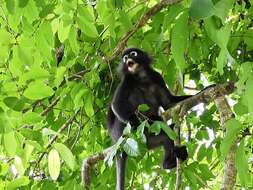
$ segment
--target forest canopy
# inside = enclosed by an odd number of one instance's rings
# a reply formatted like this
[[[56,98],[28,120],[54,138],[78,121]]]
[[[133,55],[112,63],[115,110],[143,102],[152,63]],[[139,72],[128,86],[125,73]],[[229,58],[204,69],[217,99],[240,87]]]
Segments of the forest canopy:
[[[181,121],[181,144],[188,146],[189,159],[182,166],[180,185],[182,189],[196,190],[201,189],[253,189],[253,128],[253,0],[95,0],[0,0],[0,173],[0,189],[43,190],[66,189],[83,189],[81,177],[81,168],[83,160],[105,150],[113,144],[107,131],[106,122],[107,110],[120,79],[117,70],[122,52],[128,47],[139,47],[151,55],[154,63],[152,67],[161,74],[170,90],[176,95],[195,94],[210,84],[225,84],[232,81],[236,88],[232,93],[206,104],[201,104],[189,111]],[[144,121],[136,131],[130,132],[129,126],[126,126],[124,141],[117,142],[105,159],[98,162],[93,168],[90,174],[90,188],[98,190],[107,189],[115,189],[116,177],[114,158],[116,154],[124,150],[130,156],[127,164],[126,189],[174,189],[178,174],[176,170],[163,170],[161,166],[162,149],[147,151],[144,143],[143,128],[148,127],[155,133],[159,133],[164,127],[163,121],[150,126]],[[178,134],[170,130],[167,135],[175,141]],[[222,106],[226,104],[225,113]]]

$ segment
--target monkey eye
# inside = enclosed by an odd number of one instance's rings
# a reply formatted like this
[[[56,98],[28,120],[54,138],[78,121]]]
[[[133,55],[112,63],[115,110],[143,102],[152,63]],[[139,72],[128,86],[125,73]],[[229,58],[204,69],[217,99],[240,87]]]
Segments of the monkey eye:
[[[126,56],[123,56],[123,62],[126,62],[128,58],[128,55],[124,55]]]
[[[139,54],[135,51],[131,51],[133,52],[130,52],[130,55],[135,57]]]

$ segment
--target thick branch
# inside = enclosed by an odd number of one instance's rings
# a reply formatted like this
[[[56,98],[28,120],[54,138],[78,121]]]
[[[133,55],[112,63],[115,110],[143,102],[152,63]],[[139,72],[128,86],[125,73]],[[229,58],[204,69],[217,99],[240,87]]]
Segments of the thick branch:
[[[179,118],[180,116],[181,118],[193,107],[201,103],[207,103],[214,100],[219,97],[232,93],[234,91],[235,87],[233,82],[229,82],[229,83],[222,84],[209,87],[203,90],[197,94],[191,97],[176,104],[170,108],[162,114],[164,119],[167,120],[168,120],[174,116],[175,114],[179,114]]]
[[[152,7],[140,18],[139,22],[136,23],[134,27],[130,30],[120,39],[118,44],[114,49],[113,53],[112,54],[107,60],[110,62],[122,52],[126,45],[126,44],[130,37],[132,37],[135,32],[136,34],[136,31],[145,25],[151,17],[157,13],[162,9],[168,6],[169,5],[175,4],[182,1],[183,0],[161,0],[160,3],[158,3]]]
[[[221,190],[230,190],[234,189],[236,181],[236,177],[237,173],[235,166],[235,155],[237,148],[236,141],[235,139],[226,157],[225,162],[224,173],[223,180],[223,184]],[[220,118],[221,124],[223,127],[224,129],[225,122],[230,119],[234,117],[234,115],[227,101],[224,97],[220,97],[215,100],[215,102],[217,107],[220,114]]]
[[[91,175],[91,173],[92,169],[97,162],[104,159],[111,150],[114,147],[112,146],[102,151],[90,156],[87,158],[83,160],[82,168],[81,169],[82,181],[86,190],[90,189]]]

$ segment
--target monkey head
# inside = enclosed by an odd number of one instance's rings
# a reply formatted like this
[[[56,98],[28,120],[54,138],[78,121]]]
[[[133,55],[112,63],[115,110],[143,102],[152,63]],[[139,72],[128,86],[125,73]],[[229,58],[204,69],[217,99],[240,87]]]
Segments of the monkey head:
[[[124,74],[137,74],[141,71],[143,70],[151,64],[152,60],[148,54],[140,49],[136,48],[127,48],[123,53],[119,70],[120,71]]]

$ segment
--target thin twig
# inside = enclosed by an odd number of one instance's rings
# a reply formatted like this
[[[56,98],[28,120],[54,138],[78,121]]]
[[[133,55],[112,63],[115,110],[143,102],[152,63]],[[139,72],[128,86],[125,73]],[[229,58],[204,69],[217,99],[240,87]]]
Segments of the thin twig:
[[[48,105],[48,106],[41,114],[41,116],[45,116],[58,102],[60,99],[60,97],[57,97],[52,103]]]
[[[127,32],[119,41],[119,42],[116,47],[115,47],[111,56],[106,59],[109,60],[105,62],[110,62],[122,52],[126,45],[126,44],[130,37],[132,37],[137,31],[139,29],[145,25],[152,16],[161,11],[161,10],[169,5],[175,4],[180,2],[183,0],[161,0],[161,1],[149,9],[148,10],[140,19],[139,22],[136,23],[134,27]]]
[[[57,132],[49,141],[45,147],[45,149],[48,149],[58,138],[60,134],[62,134],[63,131],[71,124],[72,124],[72,123],[76,116],[79,112],[78,110],[72,117],[67,120]],[[43,152],[40,156],[36,164],[36,166],[37,168],[39,164],[42,159],[46,154],[48,152]]]

